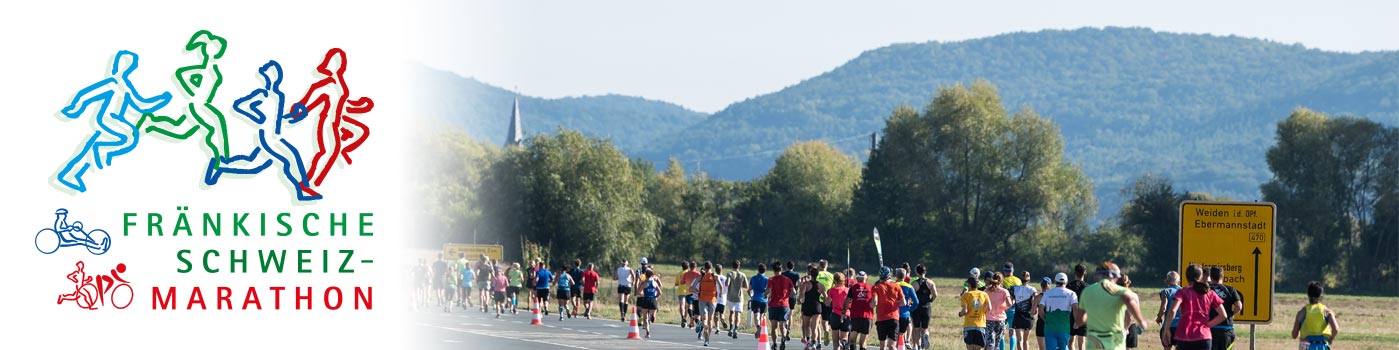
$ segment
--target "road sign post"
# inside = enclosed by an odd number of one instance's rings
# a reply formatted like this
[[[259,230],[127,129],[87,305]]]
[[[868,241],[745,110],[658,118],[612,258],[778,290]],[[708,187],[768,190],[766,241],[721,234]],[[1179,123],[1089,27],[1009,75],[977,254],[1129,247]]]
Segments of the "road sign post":
[[[1234,315],[1235,323],[1251,324],[1250,340],[1252,336],[1253,325],[1272,322],[1274,287],[1273,283],[1276,207],[1273,203],[1255,202],[1233,202],[1185,201],[1180,206],[1178,271],[1184,272],[1188,265],[1197,264],[1205,268],[1216,266],[1223,268],[1222,283],[1235,288],[1244,298],[1244,308]]]

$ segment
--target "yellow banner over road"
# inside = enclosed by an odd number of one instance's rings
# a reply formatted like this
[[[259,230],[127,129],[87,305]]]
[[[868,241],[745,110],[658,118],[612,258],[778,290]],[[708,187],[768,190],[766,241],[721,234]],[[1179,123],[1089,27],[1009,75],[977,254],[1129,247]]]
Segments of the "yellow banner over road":
[[[1188,264],[1199,264],[1207,270],[1213,265],[1223,268],[1223,283],[1237,289],[1243,297],[1243,308],[1233,317],[1236,323],[1266,324],[1271,322],[1273,311],[1273,274],[1274,238],[1276,218],[1276,207],[1273,203],[1259,202],[1224,202],[1188,201],[1181,204],[1179,234],[1179,266],[1182,277]],[[1188,281],[1181,284],[1188,286]]]

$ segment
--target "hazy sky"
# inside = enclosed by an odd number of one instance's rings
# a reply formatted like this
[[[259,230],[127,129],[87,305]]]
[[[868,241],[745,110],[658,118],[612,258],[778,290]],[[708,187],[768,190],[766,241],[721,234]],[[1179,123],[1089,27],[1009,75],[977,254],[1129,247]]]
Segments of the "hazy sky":
[[[698,111],[715,112],[732,103],[774,91],[835,68],[867,50],[902,42],[956,41],[1018,31],[1113,26],[1147,27],[1162,31],[1253,37],[1335,51],[1399,50],[1399,5],[1393,2],[1297,1],[1238,2],[1230,1],[1173,1],[1147,5],[1132,1],[964,1],[958,2],[694,1],[451,1],[421,8],[416,24],[430,33],[420,37],[420,50],[409,54],[421,63],[508,88],[517,86],[523,94],[545,97],[614,94],[632,95],[673,102]]]

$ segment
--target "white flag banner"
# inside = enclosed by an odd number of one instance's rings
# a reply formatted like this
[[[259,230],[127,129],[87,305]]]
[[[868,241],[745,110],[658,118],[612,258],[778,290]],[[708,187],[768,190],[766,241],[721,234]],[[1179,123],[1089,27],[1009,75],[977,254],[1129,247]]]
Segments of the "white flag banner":
[[[879,266],[883,267],[882,247],[881,246],[879,233],[876,227],[873,231],[873,240],[878,254],[879,262]]]

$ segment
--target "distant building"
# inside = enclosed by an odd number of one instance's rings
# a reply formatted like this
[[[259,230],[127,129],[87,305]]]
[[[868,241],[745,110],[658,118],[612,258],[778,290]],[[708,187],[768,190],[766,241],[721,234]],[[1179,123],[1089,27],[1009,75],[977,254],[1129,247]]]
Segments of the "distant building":
[[[521,123],[521,118],[518,99],[517,96],[515,99],[507,136],[505,146],[518,146],[523,144],[524,139],[524,135]]]

